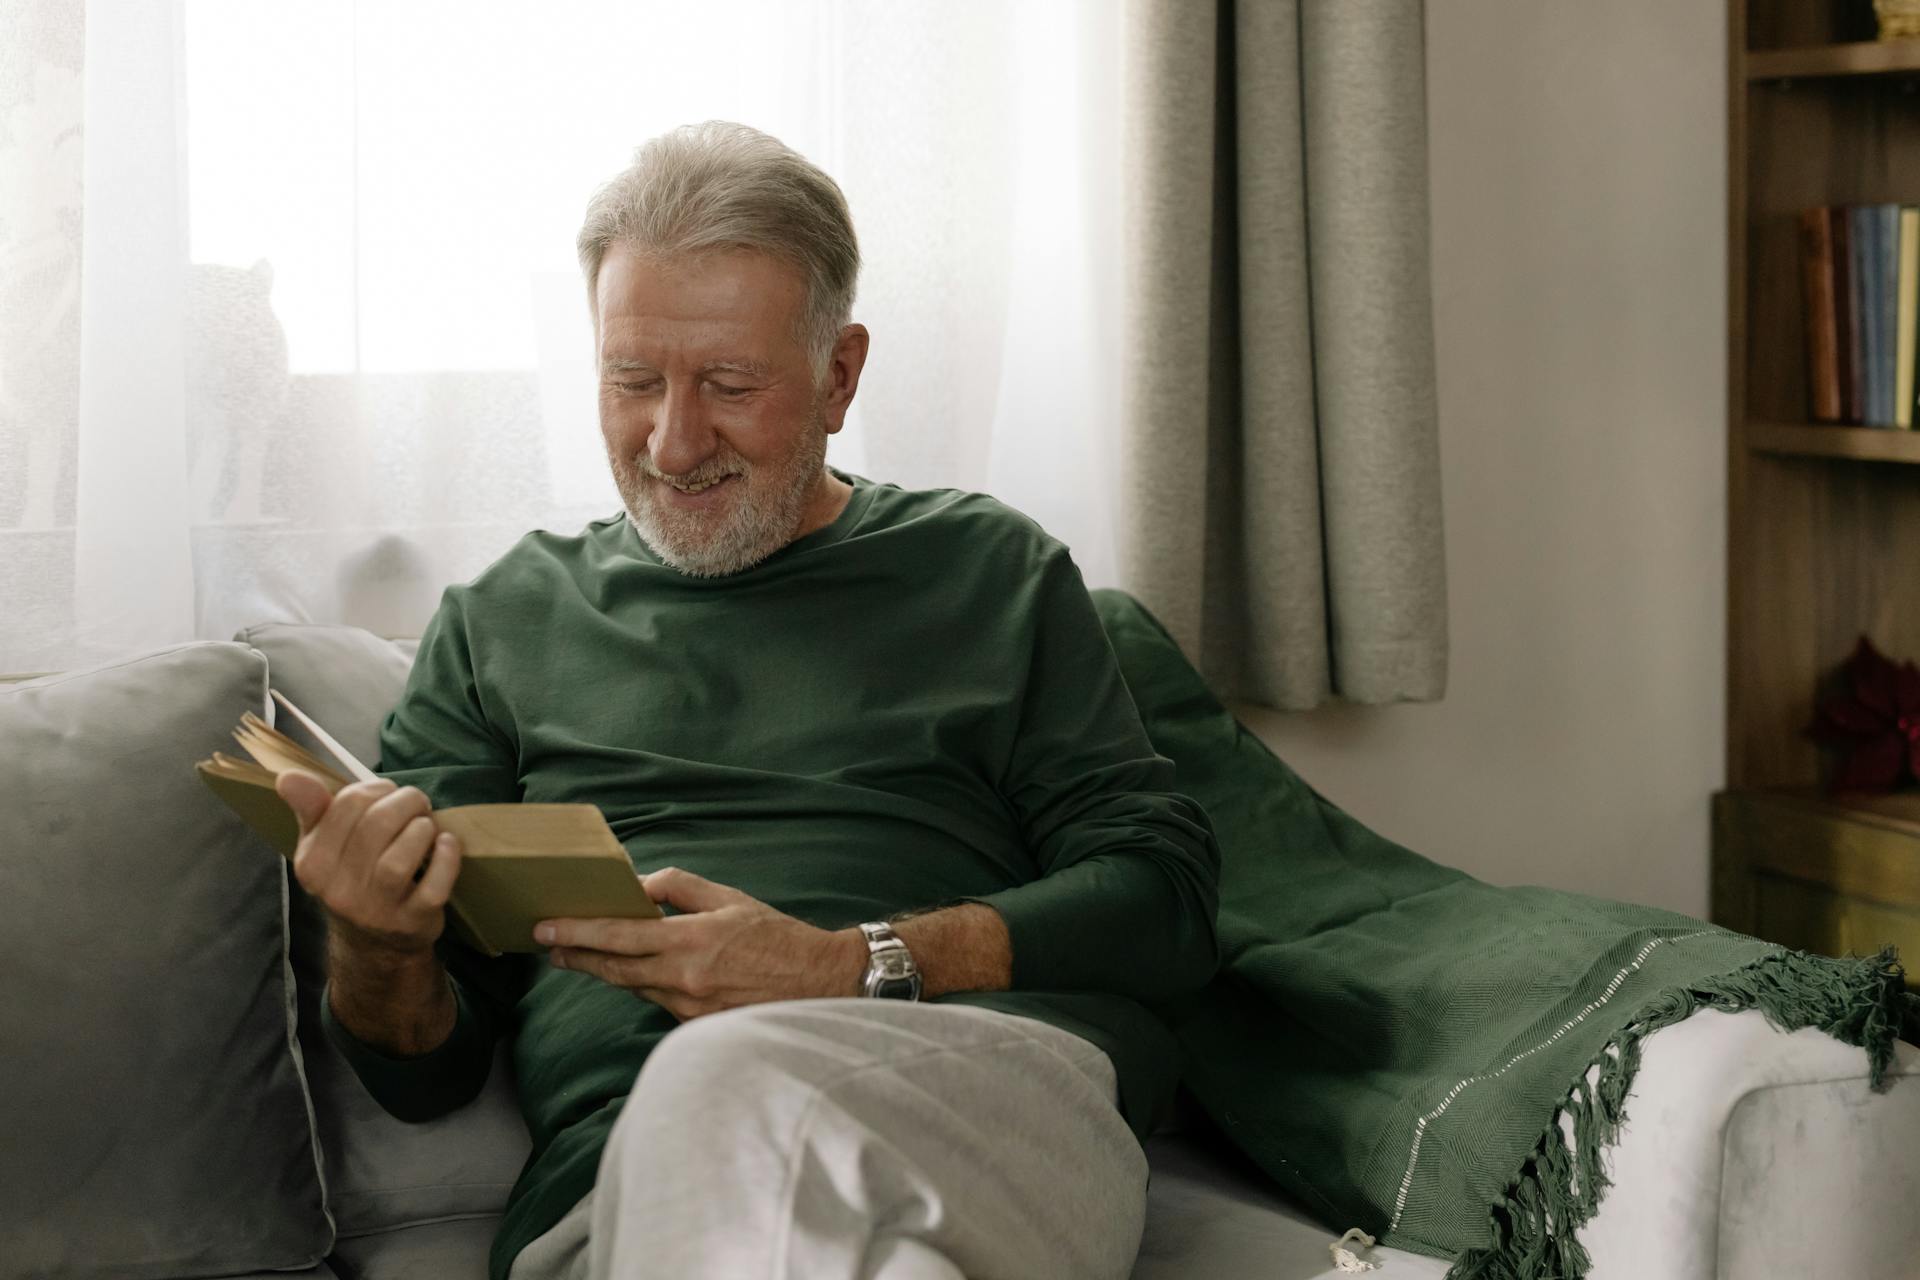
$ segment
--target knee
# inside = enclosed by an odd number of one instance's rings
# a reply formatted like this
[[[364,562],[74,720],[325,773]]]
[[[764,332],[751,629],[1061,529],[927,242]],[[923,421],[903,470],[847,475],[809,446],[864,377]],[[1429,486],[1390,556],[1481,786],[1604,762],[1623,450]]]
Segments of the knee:
[[[715,1093],[761,1095],[776,1091],[783,1076],[792,1075],[785,1050],[791,1037],[786,1018],[776,1003],[738,1007],[687,1021],[668,1033],[647,1057],[636,1079],[633,1094],[665,1107],[690,1100],[688,1094],[709,1097]]]

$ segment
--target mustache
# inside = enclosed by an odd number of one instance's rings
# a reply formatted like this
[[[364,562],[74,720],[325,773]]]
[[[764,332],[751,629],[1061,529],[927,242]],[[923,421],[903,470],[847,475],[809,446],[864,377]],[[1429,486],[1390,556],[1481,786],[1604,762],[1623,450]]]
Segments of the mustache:
[[[746,469],[735,462],[680,476],[669,475],[654,468],[643,458],[636,458],[630,465],[638,475],[679,485],[689,486],[711,482],[734,474],[744,474]]]

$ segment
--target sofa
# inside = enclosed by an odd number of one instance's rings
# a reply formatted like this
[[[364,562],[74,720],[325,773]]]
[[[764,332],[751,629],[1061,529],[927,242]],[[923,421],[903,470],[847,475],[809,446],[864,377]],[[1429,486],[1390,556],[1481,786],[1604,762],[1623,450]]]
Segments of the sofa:
[[[412,645],[351,627],[272,623],[246,629],[231,641],[176,644],[89,670],[0,685],[0,1144],[0,1280],[52,1277],[312,1276],[354,1280],[480,1280],[498,1215],[529,1151],[504,1044],[483,1095],[453,1115],[415,1125],[385,1115],[318,1029],[325,923],[279,859],[199,782],[193,762],[232,747],[231,731],[245,710],[273,720],[269,681],[370,764],[381,719],[403,689]],[[1614,1187],[1582,1236],[1600,1280],[1700,1277],[1920,1277],[1920,1083],[1920,1049],[1899,1045],[1890,1090],[1870,1092],[1864,1055],[1814,1030],[1780,1033],[1759,1014],[1706,1011],[1649,1037],[1619,1143],[1609,1151]],[[1320,1221],[1284,1196],[1185,1096],[1147,1144],[1152,1174],[1135,1280],[1241,1276],[1291,1280],[1338,1275],[1329,1246],[1351,1224]],[[1444,1276],[1447,1261],[1378,1247],[1359,1254],[1390,1279]]]

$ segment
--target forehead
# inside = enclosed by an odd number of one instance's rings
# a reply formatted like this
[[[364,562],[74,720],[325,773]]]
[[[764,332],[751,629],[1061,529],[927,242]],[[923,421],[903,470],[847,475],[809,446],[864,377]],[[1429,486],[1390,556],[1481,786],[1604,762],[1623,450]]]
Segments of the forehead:
[[[780,259],[752,250],[718,250],[690,258],[667,260],[637,254],[628,246],[616,241],[604,256],[594,293],[602,359],[653,360],[699,357],[774,359],[790,354],[793,322],[805,297],[800,271]]]

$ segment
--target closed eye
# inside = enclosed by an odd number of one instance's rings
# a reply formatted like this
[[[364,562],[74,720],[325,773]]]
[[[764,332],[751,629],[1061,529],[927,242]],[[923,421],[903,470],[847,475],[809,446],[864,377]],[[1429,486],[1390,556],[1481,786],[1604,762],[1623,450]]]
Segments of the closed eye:
[[[637,381],[629,380],[612,382],[611,385],[623,392],[645,392],[657,386],[657,380],[650,379]],[[715,389],[729,398],[736,398],[752,392],[755,388],[733,386],[716,383],[711,383]]]

